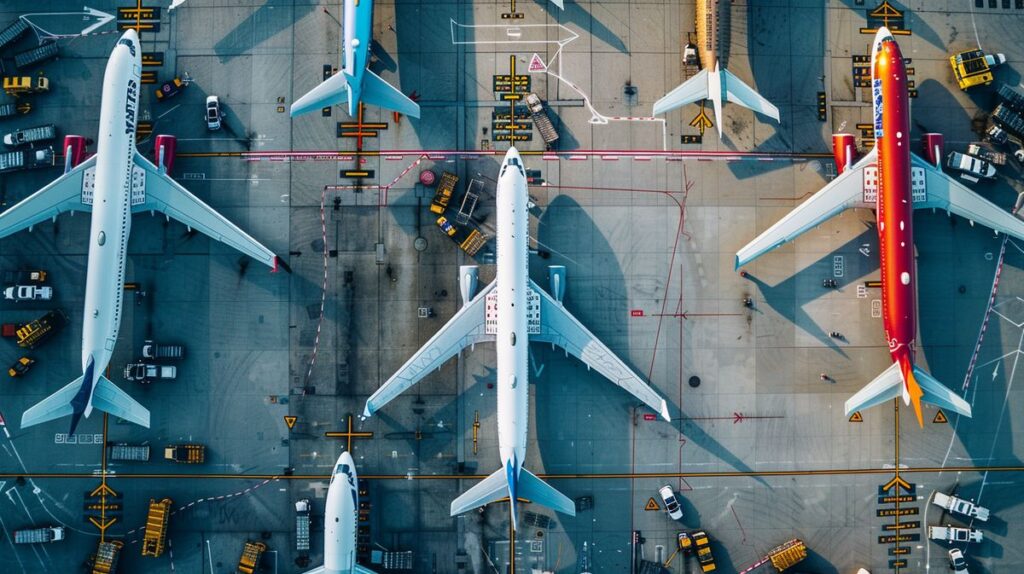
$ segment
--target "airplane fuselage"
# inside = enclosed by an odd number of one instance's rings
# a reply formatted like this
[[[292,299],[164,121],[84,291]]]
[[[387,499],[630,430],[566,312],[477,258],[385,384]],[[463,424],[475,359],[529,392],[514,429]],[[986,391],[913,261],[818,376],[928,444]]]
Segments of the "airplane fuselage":
[[[362,89],[364,74],[369,62],[369,52],[372,36],[373,12],[373,0],[345,0],[344,7],[344,38],[343,51],[344,55],[343,72],[348,76],[349,90],[348,111],[350,116],[356,117]]]
[[[497,408],[498,438],[502,467],[518,476],[526,451],[528,420],[528,346],[529,342],[527,314],[528,288],[528,240],[529,224],[527,206],[528,193],[524,169],[518,153],[510,153],[499,175],[497,187],[496,257],[497,305],[496,343],[497,359]]]
[[[355,572],[356,560],[358,510],[358,480],[353,459],[347,451],[342,453],[335,465],[327,494],[325,508],[324,574],[349,574]]]
[[[913,204],[911,178],[909,99],[905,65],[899,46],[889,35],[876,41],[873,51],[872,73],[875,139],[877,150],[878,188],[876,212],[880,259],[883,324],[890,353],[895,362],[912,364],[916,334],[916,292],[913,235]]]
[[[719,25],[719,12],[722,2],[718,0],[697,0],[695,9],[696,19],[697,49],[702,68],[713,69],[718,59]],[[728,5],[724,9],[729,9]]]
[[[131,227],[131,186],[134,163],[136,123],[140,96],[141,48],[136,39],[126,34],[114,49],[105,70],[97,147],[93,200],[89,241],[82,342],[82,368],[91,380],[84,380],[80,395],[89,394],[82,414],[87,417],[92,412],[92,395],[99,377],[103,375],[107,367],[118,336],[122,307],[127,245]]]

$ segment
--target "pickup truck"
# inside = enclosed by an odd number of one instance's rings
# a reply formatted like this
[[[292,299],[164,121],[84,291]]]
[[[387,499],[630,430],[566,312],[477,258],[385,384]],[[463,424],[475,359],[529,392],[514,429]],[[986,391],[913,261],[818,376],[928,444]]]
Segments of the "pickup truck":
[[[56,139],[56,130],[53,124],[45,125],[19,129],[4,135],[3,140],[4,145],[11,147],[17,147]]]
[[[996,175],[996,168],[989,162],[984,160],[979,157],[957,152],[951,152],[947,158],[947,166],[952,169],[960,172],[960,177],[973,183],[977,183],[982,179],[995,179]]]
[[[966,500],[939,492],[936,492],[932,500],[935,505],[948,510],[953,513],[967,517],[977,519],[984,522],[988,520],[990,513],[989,509],[978,506]]]
[[[4,297],[6,300],[19,301],[42,300],[48,301],[52,299],[53,295],[53,288],[49,286],[29,285],[18,285],[7,287],[4,291]]]
[[[928,538],[936,541],[957,542],[980,543],[984,539],[981,530],[960,527],[946,526],[929,526],[928,531]]]
[[[125,379],[131,381],[138,381],[144,383],[159,379],[166,380],[176,379],[176,367],[169,365],[159,365],[143,363],[130,363],[125,366],[124,375]]]

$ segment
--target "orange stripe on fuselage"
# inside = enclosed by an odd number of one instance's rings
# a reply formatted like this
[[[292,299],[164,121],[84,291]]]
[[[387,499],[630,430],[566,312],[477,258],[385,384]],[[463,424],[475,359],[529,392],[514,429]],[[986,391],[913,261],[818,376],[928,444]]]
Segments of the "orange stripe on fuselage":
[[[883,40],[875,55],[872,70],[873,83],[881,90],[881,121],[881,130],[876,130],[876,144],[878,159],[877,229],[879,238],[884,330],[892,357],[895,362],[905,356],[909,364],[913,363],[913,345],[916,335],[916,294],[913,237],[913,212],[911,182],[909,100],[905,65],[898,44],[890,39]]]

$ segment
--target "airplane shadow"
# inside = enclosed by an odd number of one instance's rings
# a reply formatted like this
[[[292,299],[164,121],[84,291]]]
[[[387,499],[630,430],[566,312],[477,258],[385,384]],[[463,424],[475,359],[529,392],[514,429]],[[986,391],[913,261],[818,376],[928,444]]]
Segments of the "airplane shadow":
[[[864,222],[867,229],[859,235],[776,285],[769,285],[748,271],[747,278],[756,285],[766,304],[772,309],[815,338],[823,345],[835,351],[843,357],[849,358],[841,346],[823,329],[810,316],[802,307],[811,299],[797,297],[797,286],[808,282],[821,284],[821,279],[833,278],[833,259],[836,254],[847,254],[843,277],[835,279],[839,290],[849,287],[854,287],[860,279],[878,268],[878,261],[875,255],[877,238],[873,223]],[[864,257],[857,251],[866,245],[872,256]],[[821,287],[820,292],[822,296],[832,290]]]
[[[623,348],[626,342],[617,343],[628,330],[626,323],[628,312],[626,300],[619,294],[625,290],[622,269],[615,261],[613,248],[587,212],[576,200],[566,195],[558,195],[541,215],[538,227],[538,240],[550,249],[552,255],[544,264],[567,266],[567,274],[565,302],[568,310],[613,350]],[[553,368],[547,369],[536,385],[536,437],[557,437],[565,434],[566,415],[564,408],[567,399],[581,405],[579,397],[595,396],[596,402],[601,402],[606,390],[613,384],[596,373],[584,373],[580,362],[573,358],[572,370],[581,375],[556,379],[559,375],[549,376]],[[738,471],[750,473],[753,469],[698,424],[686,421],[678,429],[687,439]],[[592,425],[599,420],[615,426],[629,424],[629,410],[604,415],[577,412],[576,416]],[[554,363],[554,356],[564,352],[542,345],[533,348],[540,363]],[[531,267],[533,278],[542,288],[547,289],[546,268],[540,264]],[[683,412],[681,406],[668,399],[669,412],[673,415]],[[637,404],[637,400],[624,391],[617,391],[615,397],[627,398],[629,405]],[[599,432],[591,430],[595,444],[604,439],[607,430]],[[622,428],[613,432],[616,438],[636,432]],[[619,357],[636,372],[643,373],[620,352]],[[622,399],[607,400],[610,410]],[[597,292],[597,297],[589,301],[583,294]],[[592,385],[606,386],[594,393],[588,388]],[[555,365],[559,373],[565,373],[565,367]],[[768,486],[762,478],[755,478],[761,484]],[[546,452],[543,441],[540,456]],[[607,460],[608,454],[602,453],[601,458]],[[625,460],[624,452],[617,460]],[[640,407],[643,412],[649,412],[646,407]],[[672,432],[665,428],[666,437]],[[585,455],[579,455],[580,462]]]
[[[564,2],[564,10],[548,0],[537,0],[542,5],[547,15],[557,22],[564,25],[571,24],[575,25],[599,40],[604,42],[620,53],[629,53],[628,48],[622,40],[600,20],[593,15],[593,9],[589,13],[583,6],[571,1]],[[596,4],[591,4],[592,8]]]
[[[284,0],[270,0],[254,11],[214,45],[214,52],[222,63],[227,62],[239,56],[246,55],[252,50],[290,26],[314,8],[316,4],[295,3]]]

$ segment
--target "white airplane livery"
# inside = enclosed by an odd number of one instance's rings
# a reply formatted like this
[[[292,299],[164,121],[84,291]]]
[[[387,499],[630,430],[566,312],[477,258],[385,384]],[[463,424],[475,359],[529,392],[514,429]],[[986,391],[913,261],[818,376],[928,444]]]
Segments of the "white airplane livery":
[[[376,574],[371,570],[361,566],[356,561],[357,529],[359,505],[358,498],[358,480],[353,459],[347,450],[339,456],[334,468],[327,494],[324,524],[324,565],[308,571],[304,574]]]
[[[173,160],[175,139],[170,136],[157,136],[158,167],[147,160],[136,150],[135,137],[140,95],[141,49],[136,32],[130,29],[118,40],[105,69],[96,155],[84,161],[84,137],[68,136],[65,140],[65,175],[0,214],[0,238],[69,212],[91,211],[82,341],[82,375],[23,414],[22,428],[70,415],[72,435],[82,417],[88,417],[95,408],[148,428],[150,419],[148,411],[104,376],[118,336],[122,309],[127,247],[133,212],[160,212],[233,247],[276,270],[277,256],[171,179],[167,172]]]
[[[496,279],[476,295],[477,269],[474,265],[460,267],[460,287],[464,307],[367,400],[363,416],[369,416],[465,348],[481,342],[495,342],[497,350],[497,417],[501,468],[452,502],[450,511],[453,516],[508,497],[513,528],[517,522],[517,499],[521,497],[569,515],[575,515],[574,502],[521,466],[525,460],[529,419],[528,381],[528,345],[531,340],[560,346],[669,420],[667,405],[660,395],[615,355],[562,306],[565,289],[565,266],[549,267],[550,294],[531,281],[528,274],[528,192],[524,166],[517,150],[511,147],[503,160],[497,183]]]

